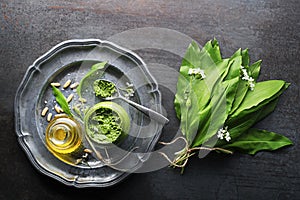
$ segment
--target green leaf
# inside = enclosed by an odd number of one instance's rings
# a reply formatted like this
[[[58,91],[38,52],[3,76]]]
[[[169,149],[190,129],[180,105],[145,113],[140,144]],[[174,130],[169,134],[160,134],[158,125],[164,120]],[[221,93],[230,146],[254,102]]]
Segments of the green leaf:
[[[262,108],[254,112],[248,114],[240,118],[238,118],[234,121],[231,121],[231,123],[228,123],[228,121],[225,122],[224,127],[228,126],[228,130],[230,134],[231,140],[234,141],[242,134],[252,127],[257,121],[257,120],[263,111],[264,110],[262,105]],[[218,146],[223,145],[227,143],[225,140],[218,140],[217,145]]]
[[[242,62],[242,56],[236,56],[232,58],[231,58],[229,63],[228,66],[228,72],[226,77],[225,80],[229,80],[240,76],[240,69]]]
[[[242,51],[240,47],[231,57],[231,59],[232,59],[238,56],[242,56]]]
[[[281,95],[283,91],[287,89],[288,88],[290,84],[289,83],[285,83],[284,87],[282,89],[277,95],[273,97],[271,101],[270,101],[260,109],[261,111],[259,116],[257,117],[256,122],[260,121],[261,120],[272,112],[273,112],[273,111],[276,107],[277,103],[279,99],[279,95]]]
[[[227,74],[223,82],[224,86],[228,88],[226,90],[226,94],[227,106],[226,104],[228,114],[230,113],[234,104],[235,99],[238,92],[239,83],[240,79],[240,68],[242,61],[242,57],[237,55],[236,55],[231,58],[227,68],[228,70]]]
[[[205,109],[211,100],[211,93],[220,77],[220,76],[226,68],[226,64],[228,63],[228,60],[221,62],[220,58],[220,53],[218,45],[216,41],[209,41],[201,51],[197,43],[193,42],[189,45],[181,66],[177,84],[177,90],[174,101],[176,114],[181,119],[181,125],[180,125],[182,133],[185,135],[190,144],[192,143],[195,137],[198,133],[202,125],[204,126],[205,126],[203,118],[206,119],[208,115],[202,115],[202,113],[209,111],[209,109]],[[204,80],[195,78],[195,77],[189,75],[188,72],[190,68],[199,68],[205,71],[205,73],[207,76]],[[203,124],[199,126],[200,121]]]
[[[245,97],[248,92],[249,89],[247,83],[243,80],[240,79],[237,84],[237,87],[236,92],[234,98],[234,99],[231,110],[229,114],[229,115],[233,115],[231,114],[233,113],[238,109],[240,105],[243,101]]]
[[[285,86],[285,82],[281,80],[271,80],[267,81],[261,82],[256,83],[254,90],[247,93],[244,100],[243,101],[240,105],[238,109],[230,116],[230,118],[234,118],[241,117],[249,112],[253,112],[259,108],[258,105],[266,103],[271,100],[275,97],[280,95],[283,91],[282,90]]]
[[[181,64],[180,73],[178,77],[177,87],[177,91],[175,97],[174,103],[176,114],[179,119],[181,115],[181,109],[186,109],[183,107],[186,101],[188,93],[193,93],[193,95],[201,94],[200,99],[196,102],[200,102],[199,109],[205,106],[210,98],[210,92],[208,86],[205,82],[200,80],[196,80],[192,81],[192,77],[188,75],[189,69],[194,68],[199,68],[203,69],[202,66],[212,65],[212,59],[206,59],[209,63],[202,63],[200,58],[204,57],[208,57],[209,55],[206,50],[201,51],[199,47],[195,41],[192,41],[187,50]]]
[[[229,114],[232,108],[234,100],[235,100],[235,94],[236,96],[239,80],[241,78],[237,77],[235,78],[233,78],[229,80],[224,81],[223,84],[226,85],[226,103],[227,101],[226,106],[227,114]]]
[[[285,146],[292,145],[292,141],[287,138],[286,137],[273,132],[271,132],[264,130],[253,129],[249,129],[248,131],[243,134],[232,143],[228,143],[220,147],[222,147],[222,148],[234,151],[239,151],[245,153],[247,153],[252,155],[259,151],[265,150],[272,151],[270,150],[275,150],[281,148]]]
[[[183,76],[180,74],[178,78],[177,91],[177,92],[175,96],[175,108],[177,107],[178,111],[176,109],[177,115],[180,115],[181,122],[180,127],[182,132],[186,137],[189,142],[192,142],[193,138],[194,138],[197,131],[199,120],[200,111],[198,103],[198,99],[196,95],[197,93],[193,89],[193,85],[201,85],[200,80],[188,80]],[[201,88],[203,92],[207,91],[205,87],[200,87],[199,90]]]
[[[280,90],[272,96],[261,101],[256,105],[250,108],[250,107],[242,111],[237,115],[233,116],[230,116],[226,121],[225,126],[229,126],[229,131],[233,139],[239,136],[248,129],[250,128],[257,122],[266,116],[274,110],[278,98],[282,93],[288,86],[288,84],[284,84]],[[244,101],[248,101],[247,97]],[[253,103],[258,103],[254,101],[253,101]],[[249,94],[252,92],[250,90]]]
[[[183,134],[184,135],[185,135],[188,142],[190,144],[192,143],[197,133],[198,129],[199,122],[200,120],[199,115],[200,117],[200,111],[198,107],[197,101],[197,97],[194,95],[189,95],[187,99],[181,105],[181,111],[182,115],[181,116],[181,120],[180,127]]]
[[[263,106],[264,107],[260,109],[261,111],[259,115],[257,116],[256,121],[257,122],[261,120],[267,116],[275,110],[273,109],[275,109],[279,99],[278,97],[268,103],[267,105]]]
[[[260,60],[256,62],[250,66],[249,67],[249,75],[256,81],[259,75],[261,62],[263,61]]]
[[[57,88],[53,86],[52,85],[52,90],[57,102],[65,113],[70,116],[72,117],[73,116],[71,112],[67,101],[65,97],[61,91]]]
[[[226,88],[223,87],[222,84],[216,84],[216,86],[214,89],[210,103],[210,105],[209,120],[205,120],[201,119],[200,121],[203,122],[204,120],[204,124],[203,128],[199,126],[198,133],[195,138],[192,146],[195,147],[200,145],[207,141],[216,134],[216,133],[223,125],[224,124],[227,117],[226,108]],[[202,115],[201,118],[205,118]]]
[[[285,90],[288,85],[287,83],[286,85],[282,90],[281,92],[280,92],[268,101],[266,101],[253,109],[249,111],[244,115],[239,116],[233,119],[233,118],[229,119],[225,122],[225,126],[229,126],[228,127],[232,140],[234,140],[254,125],[254,124],[262,119],[272,112],[275,108],[280,94],[281,94],[283,90]],[[219,142],[218,140],[218,145],[222,145],[226,143],[225,141],[220,140]]]
[[[241,52],[242,56],[242,66],[247,67],[248,66],[250,61],[248,51],[248,49],[246,49]]]
[[[106,61],[98,63],[94,64],[91,68],[91,72],[90,70],[87,75],[85,76],[87,76],[91,73],[92,73],[97,70],[102,69],[103,69],[108,62]]]
[[[221,61],[222,61],[218,44],[216,41],[210,41],[206,43],[204,47],[203,47],[201,51],[198,45],[195,41],[192,41],[192,42],[189,46],[182,61],[181,67],[182,66],[187,66],[190,68],[200,68],[204,70],[208,69],[212,66],[214,66]]]
[[[260,115],[262,111],[262,110],[259,109],[259,110],[249,113],[246,115],[242,117],[235,119],[235,121],[227,122],[224,125],[229,127],[228,130],[232,139],[233,140],[234,140],[250,128],[257,122],[257,119]]]
[[[104,68],[108,62],[107,61],[105,62],[101,62],[93,65],[90,70],[81,80],[76,90],[79,97],[82,98],[82,88],[84,84],[85,81],[97,71]],[[91,82],[90,84],[92,85]]]
[[[207,42],[205,46],[204,47],[208,52],[209,53],[211,58],[214,62],[215,63],[221,62],[222,60],[222,59],[219,46],[218,42],[215,38],[214,40]]]
[[[182,61],[181,67],[182,66],[187,66],[191,68],[195,68],[200,67],[200,61],[199,56],[201,56],[200,48],[199,47],[195,41],[192,41],[192,42],[189,46]]]

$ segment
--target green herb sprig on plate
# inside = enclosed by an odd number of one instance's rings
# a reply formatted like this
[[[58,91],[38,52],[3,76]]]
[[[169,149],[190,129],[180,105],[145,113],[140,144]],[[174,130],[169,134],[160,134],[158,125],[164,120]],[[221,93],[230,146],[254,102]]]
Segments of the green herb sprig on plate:
[[[197,151],[201,152],[218,151],[218,152],[231,153],[238,151],[249,154],[254,154],[259,151],[264,150],[274,150],[292,144],[291,140],[282,135],[265,130],[260,130],[253,128],[253,125],[271,113],[275,109],[279,96],[288,88],[289,84],[282,80],[272,80],[256,82],[260,71],[261,60],[250,65],[248,50],[238,50],[229,58],[222,58],[218,42],[215,39],[206,43],[201,50],[195,41],[190,44],[182,61],[177,84],[177,90],[174,103],[177,116],[180,120],[180,126],[183,138],[186,142],[186,146],[175,158],[171,163],[176,167],[185,167],[189,157]]]
[[[63,94],[59,89],[54,86],[52,86],[53,95],[55,96],[57,102],[61,107],[64,112],[69,116],[71,117],[73,116],[72,114],[68,103],[67,100]]]

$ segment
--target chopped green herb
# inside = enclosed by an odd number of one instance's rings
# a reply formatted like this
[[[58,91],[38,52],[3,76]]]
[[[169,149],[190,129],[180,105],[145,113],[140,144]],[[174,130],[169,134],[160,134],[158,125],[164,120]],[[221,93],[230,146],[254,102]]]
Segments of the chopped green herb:
[[[89,129],[94,131],[89,135],[93,138],[93,139],[99,142],[103,142],[103,135],[107,137],[104,139],[108,139],[111,142],[115,142],[121,134],[122,130],[120,126],[120,119],[117,114],[110,109],[106,108],[99,108],[91,119],[92,119],[89,124]],[[102,136],[99,137],[99,135],[102,135]]]
[[[96,142],[101,143],[113,143],[121,141],[124,137],[128,134],[130,126],[130,120],[128,115],[126,111],[119,105],[113,102],[108,101],[104,101],[95,105],[87,111],[84,117],[84,122],[87,133],[90,138]]]
[[[99,96],[103,98],[109,97],[113,95],[116,91],[116,89],[115,84],[109,81],[99,79],[95,81],[94,82],[94,91],[96,96]]]

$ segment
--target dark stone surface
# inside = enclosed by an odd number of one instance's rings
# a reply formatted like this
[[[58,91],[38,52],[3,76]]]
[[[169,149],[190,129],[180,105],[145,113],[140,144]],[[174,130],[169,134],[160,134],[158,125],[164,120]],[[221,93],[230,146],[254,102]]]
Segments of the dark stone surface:
[[[228,0],[178,1],[142,0],[134,1],[107,1],[88,0],[84,2],[77,0],[52,1],[40,0],[1,0],[0,5],[0,113],[0,125],[1,129],[0,146],[1,162],[0,171],[0,199],[88,199],[92,198],[133,199],[300,199],[300,171],[299,114],[300,108],[299,87],[300,61],[299,57],[300,7],[299,0],[281,1],[277,0],[241,1]],[[178,171],[167,167],[157,171],[141,174],[134,174],[122,183],[111,188],[94,188],[78,189],[66,186],[39,173],[31,164],[17,142],[14,126],[14,98],[16,90],[28,67],[37,58],[59,42],[69,39],[82,38],[91,38],[108,39],[126,30],[144,27],[159,27],[171,29],[185,34],[203,44],[214,37],[219,40],[223,56],[229,56],[239,48],[249,48],[252,61],[263,59],[260,80],[273,79],[283,79],[292,84],[282,96],[275,112],[256,126],[280,133],[288,137],[294,142],[294,146],[282,149],[275,152],[261,152],[254,156],[238,154],[231,156],[211,154],[203,159],[192,158],[183,176]],[[171,53],[146,49],[135,51],[148,63],[157,63],[168,66],[175,70],[179,69],[181,58]],[[178,129],[178,124],[172,104],[174,96],[167,88],[161,87],[163,91],[163,102],[172,123],[165,127],[162,140]],[[163,68],[151,67],[151,71],[159,80],[172,85],[176,85],[176,78],[165,74],[161,80],[159,75],[163,74]]]

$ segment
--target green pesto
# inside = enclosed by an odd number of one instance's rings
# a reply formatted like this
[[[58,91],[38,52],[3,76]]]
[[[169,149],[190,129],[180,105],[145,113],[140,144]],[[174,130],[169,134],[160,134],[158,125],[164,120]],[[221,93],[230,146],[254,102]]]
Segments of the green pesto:
[[[116,91],[115,84],[111,82],[104,80],[99,79],[95,81],[94,82],[94,91],[96,96],[99,96],[103,98],[109,97],[113,95]]]
[[[122,141],[126,137],[129,132],[130,126],[130,119],[127,113],[124,108],[116,103],[109,101],[103,101],[99,103],[88,109],[84,116],[84,120],[85,128],[87,135],[94,141],[100,144],[107,144],[112,143],[117,144]]]
[[[110,142],[114,142],[118,139],[122,132],[122,129],[120,125],[121,121],[119,116],[109,108],[100,107],[100,108],[94,112],[93,116],[91,116],[91,120],[88,126],[89,126],[90,131],[91,129],[90,136],[94,141],[99,142],[103,142],[108,140]]]

